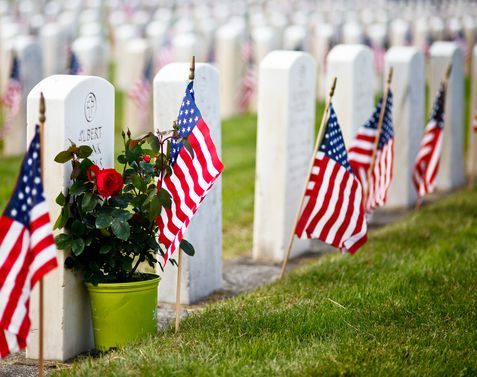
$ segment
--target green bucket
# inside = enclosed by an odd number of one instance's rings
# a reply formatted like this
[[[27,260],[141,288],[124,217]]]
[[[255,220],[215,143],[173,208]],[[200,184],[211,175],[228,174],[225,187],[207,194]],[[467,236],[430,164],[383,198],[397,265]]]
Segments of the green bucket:
[[[94,337],[96,349],[106,351],[111,348],[123,346],[131,342],[149,335],[157,334],[157,288],[161,277],[151,275],[151,279],[143,281],[123,283],[101,283],[96,286],[86,283],[90,298]]]

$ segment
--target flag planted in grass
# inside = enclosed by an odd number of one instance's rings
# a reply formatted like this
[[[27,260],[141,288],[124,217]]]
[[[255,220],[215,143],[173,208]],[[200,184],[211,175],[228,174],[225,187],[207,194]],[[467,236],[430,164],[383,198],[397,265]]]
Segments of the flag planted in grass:
[[[162,186],[171,195],[172,204],[170,209],[163,208],[161,215],[157,220],[160,232],[159,240],[167,249],[164,258],[164,265],[181,243],[185,232],[194,214],[210,189],[223,170],[223,166],[211,137],[209,129],[196,105],[193,87],[193,80],[187,86],[185,95],[181,104],[177,121],[179,129],[177,137],[172,139],[170,156],[172,169],[172,174],[165,177]]]
[[[344,142],[337,118],[332,105],[330,105],[330,113],[323,139],[315,158],[314,163],[305,195],[306,204],[296,227],[296,235],[300,237],[317,238],[333,246],[352,253],[356,252],[367,240],[367,224],[362,204],[363,192],[360,182],[354,174],[350,167]]]
[[[13,124],[14,119],[20,109],[21,102],[22,96],[22,87],[20,77],[20,64],[18,58],[15,56],[13,56],[11,68],[9,77],[6,89],[2,97],[2,102],[5,107],[7,111],[3,128],[0,134],[0,138],[4,138],[8,132],[11,128]]]
[[[387,192],[391,184],[394,162],[394,133],[392,121],[393,94],[389,90],[386,102],[381,129],[379,131],[379,121],[382,108],[383,97],[378,103],[371,117],[364,125],[360,127],[355,138],[352,142],[349,151],[349,159],[350,165],[360,182],[365,192],[367,189],[367,197],[365,207],[368,212],[385,204],[387,196]],[[379,139],[376,146],[376,139],[379,132]]]
[[[10,353],[18,351],[26,347],[28,333],[30,328],[29,309],[30,292],[36,283],[47,273],[57,267],[56,249],[51,226],[47,203],[44,196],[40,167],[40,146],[39,127],[37,126],[36,133],[21,166],[21,171],[13,195],[0,220],[0,356],[4,357]]]
[[[245,40],[242,46],[241,53],[242,60],[244,61],[245,67],[245,72],[240,89],[239,94],[239,106],[241,111],[244,112],[248,110],[250,106],[252,98],[255,92],[257,79],[255,73],[255,66],[253,58],[253,42],[250,35],[248,35]]]
[[[445,98],[445,84],[443,83],[438,91],[436,99],[434,103],[430,121],[427,125],[425,131],[414,165],[413,178],[413,182],[418,195],[419,199],[425,195],[434,191],[436,178],[438,172],[440,159],[442,150],[444,118]]]

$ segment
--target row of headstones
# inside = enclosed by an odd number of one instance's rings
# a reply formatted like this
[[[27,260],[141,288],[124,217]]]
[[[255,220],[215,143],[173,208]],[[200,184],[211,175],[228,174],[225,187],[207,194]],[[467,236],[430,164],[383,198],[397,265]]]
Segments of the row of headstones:
[[[263,61],[260,68],[256,178],[253,255],[255,259],[277,262],[283,259],[285,243],[292,227],[292,219],[297,209],[311,153],[314,136],[316,92],[315,87],[316,63],[310,54],[301,52],[273,51]],[[45,156],[45,190],[54,219],[60,209],[53,203],[58,191],[68,184],[69,173],[65,167],[53,161],[54,155],[68,145],[69,141],[90,145],[96,153],[92,156],[101,167],[112,167],[114,160],[114,89],[105,79],[83,76],[53,76],[44,80],[33,89],[28,98],[28,132],[30,138],[38,118],[38,102],[41,91],[45,94],[47,110]],[[410,46],[390,49],[386,57],[387,67],[393,66],[395,78],[392,87],[395,98],[394,124],[396,131],[396,166],[389,201],[392,206],[410,206],[416,199],[410,180],[412,166],[424,127],[424,59],[422,53]],[[71,272],[60,268],[45,279],[45,307],[49,308],[45,331],[45,358],[64,360],[93,347],[88,300],[80,279]],[[185,258],[181,302],[188,304],[206,296],[222,286],[221,190],[220,184],[214,188],[192,221],[186,236],[198,249],[195,258]],[[461,185],[464,181],[463,142],[463,85],[462,52],[451,42],[434,45],[431,54],[431,93],[435,92],[448,64],[454,64],[449,86],[446,107],[445,143],[437,187],[446,190]],[[335,70],[328,75],[338,77],[334,104],[348,144],[354,130],[371,114],[373,106],[373,77],[368,49],[356,46],[344,46],[330,55]],[[169,128],[177,112],[187,80],[188,64],[172,64],[163,68],[154,79],[155,102],[154,111],[155,129]],[[196,69],[195,89],[198,105],[206,122],[210,126],[215,143],[220,148],[219,75],[215,68],[207,64],[199,64]],[[168,265],[159,289],[160,301],[174,302],[176,270]],[[32,301],[33,334],[27,356],[37,357],[36,324],[38,303],[36,293]],[[310,241],[302,240],[294,247],[293,256],[311,249]],[[64,260],[64,253],[59,253],[60,266]]]
[[[172,61],[188,61],[190,56],[195,55],[199,61],[206,61],[213,43],[215,46],[216,63],[221,75],[222,117],[237,115],[240,111],[237,94],[246,69],[242,54],[243,37],[250,32],[253,45],[254,62],[259,62],[271,51],[282,48],[293,50],[298,49],[310,51],[318,61],[318,98],[323,99],[326,92],[325,84],[326,57],[331,47],[339,41],[346,43],[362,43],[367,37],[371,44],[383,48],[388,38],[391,46],[406,45],[411,31],[415,35],[414,45],[426,50],[431,34],[433,40],[445,38],[446,24],[437,17],[428,25],[423,18],[416,19],[415,25],[403,19],[395,19],[388,25],[384,22],[367,24],[363,21],[351,20],[341,25],[335,25],[330,22],[317,19],[314,34],[310,32],[310,25],[301,23],[295,20],[297,24],[288,24],[285,16],[281,23],[269,24],[264,20],[251,14],[251,25],[246,25],[243,18],[234,18],[221,27],[211,25],[198,33],[192,29],[191,23],[177,22],[179,33],[171,39],[171,50],[167,53]],[[158,11],[157,20],[150,22],[150,17],[144,17],[144,12],[137,12],[137,19],[144,20],[122,24],[121,12],[111,12],[110,19],[115,50],[112,55],[99,9],[85,9],[77,18],[81,21],[80,37],[73,42],[72,48],[81,63],[84,74],[107,77],[110,57],[116,62],[115,86],[127,93],[143,73],[145,63],[151,56],[156,57],[163,53],[164,42],[173,16],[171,11]],[[79,20],[64,21],[44,24],[39,30],[40,44],[35,50],[31,45],[34,39],[25,42],[25,36],[15,43],[17,49],[21,50],[27,47],[31,55],[38,55],[39,46],[44,57],[42,74],[38,60],[32,60],[32,64],[25,63],[31,77],[25,78],[25,93],[42,77],[65,72],[67,57],[67,44],[76,34],[70,29]],[[8,40],[21,33],[20,25],[11,23],[0,28],[0,60],[0,90],[4,87],[9,70],[10,50]],[[476,37],[477,25],[469,14],[462,22],[456,18],[451,18],[447,29],[454,34],[464,30],[469,48],[473,47]],[[126,98],[125,124],[131,124],[130,100]],[[252,98],[252,110],[256,110],[256,100]],[[28,52],[19,52],[22,57]],[[38,68],[31,71],[33,65]],[[375,87],[380,90],[381,84]]]
[[[12,48],[16,50],[20,64],[20,70],[24,99],[29,91],[45,75],[64,72],[67,56],[67,36],[58,25],[52,24],[41,31],[41,43],[30,36],[17,37],[13,46],[4,46],[0,59],[4,62],[9,62]],[[222,27],[217,40],[217,58],[216,65],[221,74],[220,92],[221,96],[221,117],[227,117],[237,114],[240,110],[238,94],[247,68],[242,56],[241,47],[243,43],[244,25],[240,23],[232,23]],[[133,38],[122,46],[123,51],[116,67],[117,76],[116,87],[127,93],[142,75],[144,68],[153,51],[149,42],[145,39]],[[73,49],[81,60],[84,74],[107,77],[108,65],[106,46],[98,38],[86,37],[75,41]],[[25,100],[22,100],[22,108],[15,120],[15,125],[9,136],[9,142],[5,144],[3,152],[6,155],[18,155],[24,150],[24,131],[22,126],[25,122],[24,116]],[[277,34],[270,29],[263,28],[254,35],[254,47],[255,60],[260,62],[271,51],[278,49]],[[123,125],[138,133],[143,132],[148,119],[142,123],[137,122],[137,109],[133,99],[126,95],[124,109]],[[328,54],[328,49],[318,49],[314,55],[318,62],[317,97],[321,100],[326,91],[326,71],[332,71],[333,67],[325,70],[330,64],[323,64]],[[187,61],[197,48],[196,40],[190,39],[182,44],[182,49],[178,60]],[[380,91],[382,86],[382,74],[376,75],[374,88]],[[4,80],[8,70],[9,64],[2,64]],[[252,103],[255,108],[257,98],[253,98]],[[327,45],[329,41],[322,40],[322,45]],[[370,67],[376,66],[374,61]],[[259,77],[258,64],[256,68]]]

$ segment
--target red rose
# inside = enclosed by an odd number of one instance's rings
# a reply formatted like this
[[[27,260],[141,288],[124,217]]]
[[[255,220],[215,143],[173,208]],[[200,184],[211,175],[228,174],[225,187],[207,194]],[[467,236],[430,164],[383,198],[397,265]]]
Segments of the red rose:
[[[105,198],[119,194],[124,184],[123,178],[121,174],[114,169],[113,168],[100,170],[96,175],[96,181],[99,194]]]
[[[144,155],[143,158],[143,160],[147,163],[149,163],[151,159],[152,158],[148,155]]]
[[[97,176],[100,169],[97,165],[93,165],[89,167],[86,172],[87,177],[90,182],[93,182],[94,180]]]

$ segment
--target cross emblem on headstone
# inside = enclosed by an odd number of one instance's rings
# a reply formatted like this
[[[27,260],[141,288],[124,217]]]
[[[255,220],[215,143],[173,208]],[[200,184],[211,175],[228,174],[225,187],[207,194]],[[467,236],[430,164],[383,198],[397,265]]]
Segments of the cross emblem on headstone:
[[[96,109],[96,98],[94,94],[93,93],[89,93],[86,99],[84,107],[86,121],[90,122],[92,121],[95,115]]]

